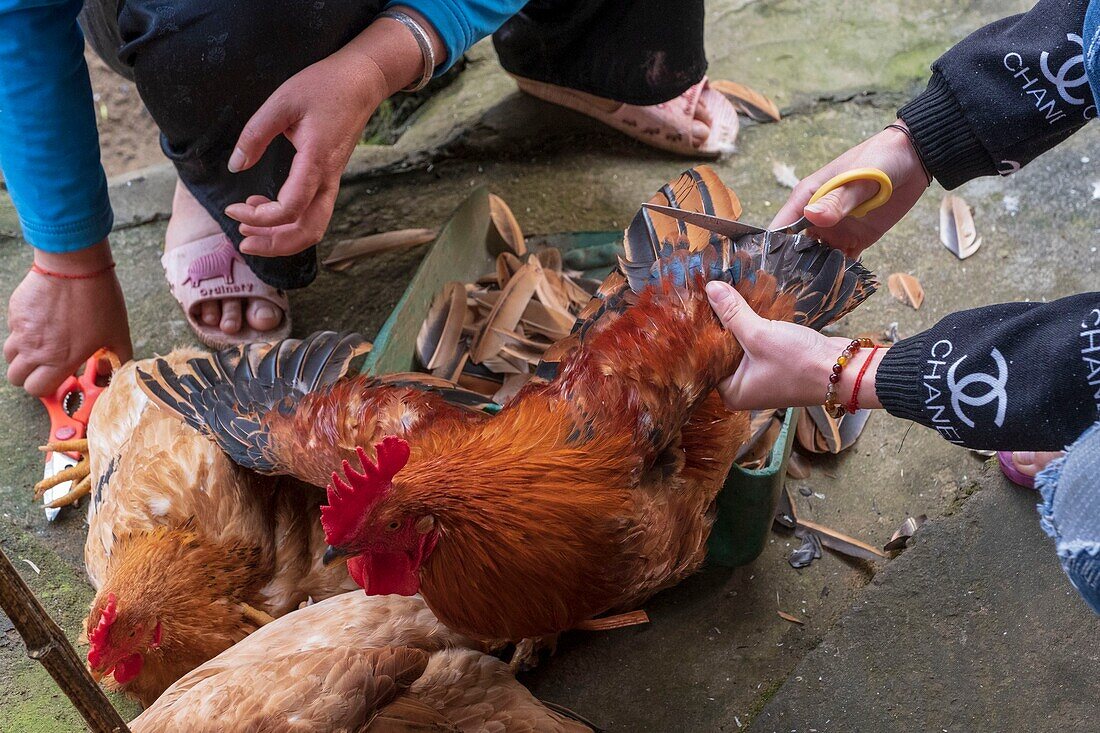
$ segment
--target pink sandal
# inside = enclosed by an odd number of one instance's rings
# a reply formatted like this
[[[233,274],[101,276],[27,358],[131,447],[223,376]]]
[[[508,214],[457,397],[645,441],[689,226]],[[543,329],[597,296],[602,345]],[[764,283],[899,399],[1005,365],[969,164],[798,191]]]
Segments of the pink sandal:
[[[578,91],[513,75],[521,91],[540,99],[585,114],[633,138],[653,147],[682,155],[696,157],[716,157],[733,152],[739,129],[737,111],[728,99],[711,85],[706,77],[673,100],[650,106],[639,106],[616,102]],[[696,107],[704,99],[712,117],[709,136],[704,140],[693,140],[692,129]]]
[[[189,325],[201,342],[210,348],[219,349],[243,343],[278,341],[290,335],[289,303],[284,292],[265,283],[253,273],[225,234],[216,234],[174,248],[164,253],[161,260],[172,295],[180,304]],[[270,331],[258,331],[250,327],[246,319],[238,333],[229,336],[216,326],[207,325],[194,315],[194,308],[198,303],[235,297],[240,299],[261,298],[269,301],[283,312],[283,319],[278,327]]]

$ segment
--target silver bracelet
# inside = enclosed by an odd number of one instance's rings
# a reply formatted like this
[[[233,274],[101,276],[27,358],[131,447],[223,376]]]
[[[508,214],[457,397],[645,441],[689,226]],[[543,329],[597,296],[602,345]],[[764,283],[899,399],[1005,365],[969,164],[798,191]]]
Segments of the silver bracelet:
[[[403,24],[413,35],[421,51],[423,62],[423,68],[421,76],[417,82],[400,91],[413,92],[421,90],[429,83],[433,76],[436,64],[435,57],[428,34],[418,22],[405,13],[399,11],[385,10],[376,17],[381,18],[389,18]]]

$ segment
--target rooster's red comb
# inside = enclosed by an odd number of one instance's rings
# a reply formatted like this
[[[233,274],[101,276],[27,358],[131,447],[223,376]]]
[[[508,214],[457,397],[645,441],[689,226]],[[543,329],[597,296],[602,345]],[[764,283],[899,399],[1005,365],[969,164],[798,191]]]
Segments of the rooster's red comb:
[[[105,604],[101,612],[99,620],[95,628],[88,633],[88,639],[90,647],[88,654],[88,661],[93,667],[97,665],[106,644],[110,627],[117,615],[117,598],[114,593],[108,593]]]
[[[365,513],[388,492],[391,486],[393,477],[406,465],[410,455],[410,448],[406,441],[395,436],[388,436],[375,446],[376,461],[372,462],[361,446],[356,449],[363,470],[361,474],[354,470],[346,460],[341,466],[347,479],[346,483],[335,471],[327,489],[328,505],[321,507],[321,520],[327,542],[335,547],[346,544],[352,539]]]

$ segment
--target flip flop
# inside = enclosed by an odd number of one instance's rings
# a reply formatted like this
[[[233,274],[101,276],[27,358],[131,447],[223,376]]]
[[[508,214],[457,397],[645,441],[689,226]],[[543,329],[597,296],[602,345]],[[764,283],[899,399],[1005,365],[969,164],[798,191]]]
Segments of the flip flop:
[[[1033,489],[1035,488],[1035,477],[1022,473],[1015,465],[1012,458],[1013,453],[1010,451],[997,451],[997,457],[1003,474],[1012,482],[1022,487]]]
[[[244,343],[277,341],[288,337],[291,329],[288,300],[284,292],[265,283],[253,273],[225,234],[216,234],[174,248],[164,253],[161,260],[172,295],[180,304],[189,325],[201,342],[212,349],[220,349]],[[246,319],[240,331],[233,335],[225,334],[219,327],[206,325],[194,315],[194,306],[199,303],[227,298],[261,298],[269,301],[283,312],[283,319],[278,327],[270,331],[258,331],[249,326]]]
[[[638,106],[617,102],[560,86],[512,75],[521,91],[535,97],[589,116],[637,140],[655,148],[691,157],[715,157],[734,152],[739,127],[737,111],[728,99],[711,85],[706,77],[674,99],[656,105]],[[696,108],[700,100],[704,100],[712,117],[709,135],[704,141],[693,140],[692,129]]]

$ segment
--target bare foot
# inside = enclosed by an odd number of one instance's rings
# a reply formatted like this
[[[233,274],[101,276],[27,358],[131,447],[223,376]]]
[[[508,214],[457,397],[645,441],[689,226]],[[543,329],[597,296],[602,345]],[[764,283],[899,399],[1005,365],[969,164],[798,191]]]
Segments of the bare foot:
[[[1014,466],[1022,473],[1030,477],[1034,477],[1044,469],[1051,461],[1064,455],[1064,452],[1044,452],[1018,451],[1012,453],[1012,461]]]
[[[226,335],[234,335],[242,329],[242,314],[251,328],[263,332],[274,330],[282,323],[284,315],[280,308],[264,298],[228,298],[218,301],[205,301],[195,306],[194,316],[208,326],[217,326]],[[182,183],[177,182],[173,201],[172,214],[167,227],[165,250],[170,250],[176,247],[221,232],[220,227],[190,193]]]

